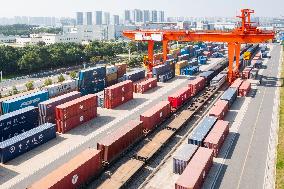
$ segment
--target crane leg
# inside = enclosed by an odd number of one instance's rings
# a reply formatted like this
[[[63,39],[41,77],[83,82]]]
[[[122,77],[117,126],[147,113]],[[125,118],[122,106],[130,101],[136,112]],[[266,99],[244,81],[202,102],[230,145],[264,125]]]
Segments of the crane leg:
[[[234,72],[237,77],[239,77],[240,63],[240,51],[241,47],[240,43],[235,43],[235,49],[236,63],[236,70],[235,68]]]
[[[167,60],[168,48],[168,41],[167,40],[163,40],[163,61],[165,62]]]
[[[228,71],[228,79],[229,83],[232,83],[234,80],[234,74],[233,70],[234,64],[235,48],[235,44],[233,43],[228,43],[228,58],[229,62]]]
[[[154,55],[154,41],[148,41],[148,71],[152,71]]]

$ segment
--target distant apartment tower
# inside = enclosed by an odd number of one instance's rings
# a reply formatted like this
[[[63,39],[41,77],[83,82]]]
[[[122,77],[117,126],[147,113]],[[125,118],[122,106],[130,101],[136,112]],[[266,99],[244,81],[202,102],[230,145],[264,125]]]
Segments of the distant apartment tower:
[[[76,15],[76,24],[79,25],[83,25],[83,12],[77,12]]]
[[[113,15],[113,25],[119,25],[120,24],[119,21],[119,15]]]
[[[151,13],[151,20],[149,21],[154,22],[158,22],[158,14],[157,10],[152,10]]]
[[[143,13],[143,22],[145,23],[150,21],[150,11],[148,10],[144,10]]]
[[[158,14],[158,22],[165,22],[165,15],[164,11],[159,11]]]
[[[135,9],[134,12],[134,21],[137,22],[143,22],[143,12],[141,10],[137,9]]]
[[[130,10],[125,10],[124,13],[124,22],[127,23],[131,22],[130,14],[131,14]]]
[[[95,11],[95,25],[102,25],[103,21],[103,17],[102,19],[103,15],[102,11]]]
[[[84,21],[84,25],[92,25],[93,24],[92,19],[92,12],[85,12]]]
[[[105,25],[109,25],[110,23],[110,13],[109,12],[105,12],[103,13],[102,24]]]

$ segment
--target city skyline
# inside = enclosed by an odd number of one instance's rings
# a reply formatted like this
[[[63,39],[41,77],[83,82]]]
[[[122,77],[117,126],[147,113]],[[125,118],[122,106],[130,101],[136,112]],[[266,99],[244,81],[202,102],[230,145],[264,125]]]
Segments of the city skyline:
[[[284,12],[284,0],[273,0],[269,1],[269,4],[264,0],[252,0],[248,2],[243,2],[231,0],[219,0],[218,2],[209,0],[198,1],[188,0],[180,0],[179,3],[166,0],[158,0],[154,1],[146,0],[142,1],[118,0],[106,0],[102,2],[101,1],[87,0],[82,0],[79,2],[72,2],[65,0],[58,1],[52,0],[45,2],[39,3],[39,0],[29,0],[27,1],[13,0],[2,2],[0,9],[0,17],[29,16],[44,16],[67,17],[74,17],[76,12],[93,12],[96,10],[109,12],[112,14],[121,15],[125,9],[131,9],[152,10],[164,10],[168,16],[179,16],[202,17],[222,16],[233,17],[239,14],[239,10],[243,8],[250,8],[255,10],[257,16],[265,16],[276,17],[283,16]],[[272,7],[273,4],[277,4],[279,6]],[[267,9],[267,5],[271,6],[271,8]]]

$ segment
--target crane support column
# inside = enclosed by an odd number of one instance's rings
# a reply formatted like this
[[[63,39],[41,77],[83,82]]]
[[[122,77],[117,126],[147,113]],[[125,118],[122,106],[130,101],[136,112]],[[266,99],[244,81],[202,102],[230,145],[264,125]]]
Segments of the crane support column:
[[[149,60],[148,65],[152,65],[154,60],[154,41],[150,40],[149,42],[148,40],[148,62]],[[151,67],[150,70],[152,69]]]
[[[240,43],[235,43],[235,50],[236,64],[236,70],[235,74],[238,76],[239,76],[240,62],[240,55],[241,47]]]
[[[168,41],[167,40],[163,40],[163,61],[165,62],[167,60],[168,48]]]
[[[235,48],[235,43],[230,42],[229,44],[228,42],[228,58],[229,62],[228,71],[228,79],[229,83],[232,83],[234,79],[234,74],[233,70],[234,64]]]

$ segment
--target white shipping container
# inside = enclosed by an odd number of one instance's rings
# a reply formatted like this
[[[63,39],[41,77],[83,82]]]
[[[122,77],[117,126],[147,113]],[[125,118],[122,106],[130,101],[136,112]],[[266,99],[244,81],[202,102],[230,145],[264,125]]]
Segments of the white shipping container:
[[[50,85],[43,88],[43,89],[48,91],[49,92],[49,96],[50,98],[65,94],[70,92],[78,90],[78,80],[68,80],[61,83]]]
[[[109,74],[117,73],[118,67],[115,65],[111,65],[113,66],[107,66],[106,69],[106,75],[111,75]]]

